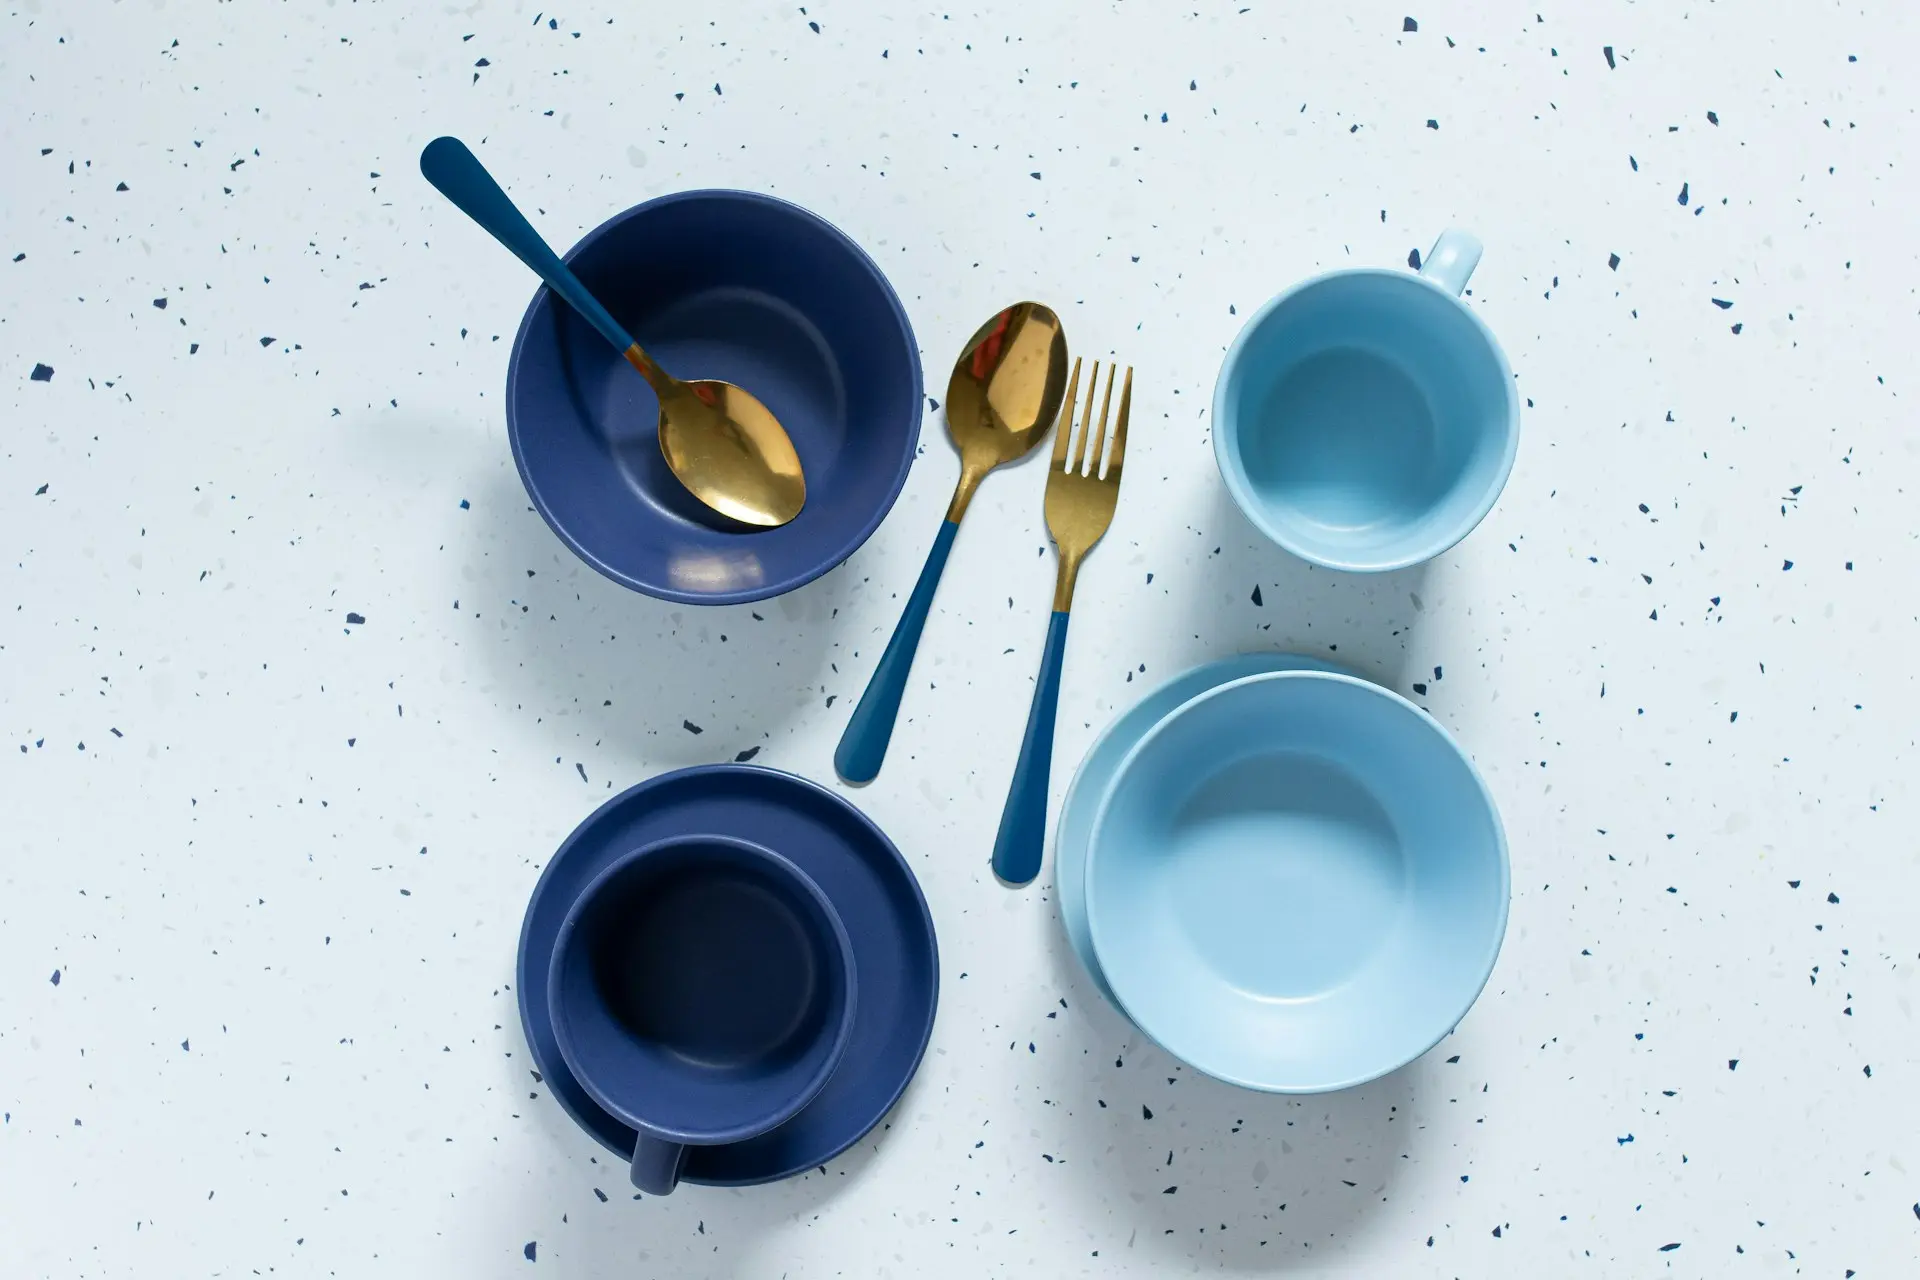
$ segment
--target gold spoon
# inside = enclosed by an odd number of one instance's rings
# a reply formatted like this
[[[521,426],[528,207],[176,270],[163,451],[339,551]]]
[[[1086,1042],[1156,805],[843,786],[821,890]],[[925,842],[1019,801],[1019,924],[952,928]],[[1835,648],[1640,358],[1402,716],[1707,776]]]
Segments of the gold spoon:
[[[795,518],[805,503],[805,482],[798,456],[788,435],[768,408],[740,387],[717,380],[681,381],[662,370],[550,249],[470,150],[456,138],[438,137],[421,154],[421,172],[433,186],[532,269],[619,351],[651,385],[659,402],[659,440],[665,460],[677,479],[706,506],[739,523],[760,528],[779,527]]]
[[[961,474],[944,521],[910,599],[835,752],[835,769],[847,782],[865,783],[876,777],[884,758],[920,636],[958,527],[979,484],[991,470],[1025,455],[1043,439],[1059,415],[1067,374],[1067,349],[1061,322],[1048,307],[1024,301],[997,314],[974,334],[956,362],[948,387],[946,407],[949,432],[961,457]]]

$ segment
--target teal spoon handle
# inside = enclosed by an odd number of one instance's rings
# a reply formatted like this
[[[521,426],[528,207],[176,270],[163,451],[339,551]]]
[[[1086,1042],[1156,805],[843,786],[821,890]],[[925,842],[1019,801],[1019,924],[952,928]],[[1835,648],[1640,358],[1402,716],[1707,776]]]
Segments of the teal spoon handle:
[[[472,220],[512,252],[622,353],[635,341],[548,246],[468,147],[456,138],[444,136],[429,142],[420,156],[420,169],[427,180]]]
[[[844,780],[856,783],[870,782],[878,773],[885,756],[916,651],[941,576],[959,526],[954,520],[944,521],[901,618],[840,741],[834,757],[835,769]]]
[[[1069,613],[1058,609],[1051,614],[1040,670],[1021,748],[992,854],[992,870],[1003,882],[1018,886],[1031,882],[1041,869],[1049,791],[1050,764]]]

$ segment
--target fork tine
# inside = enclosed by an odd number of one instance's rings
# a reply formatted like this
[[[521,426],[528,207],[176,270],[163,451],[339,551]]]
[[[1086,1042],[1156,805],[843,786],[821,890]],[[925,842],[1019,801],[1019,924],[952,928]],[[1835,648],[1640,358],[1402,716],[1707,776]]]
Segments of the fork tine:
[[[1081,418],[1078,442],[1068,469],[1070,474],[1082,474],[1087,451],[1090,425],[1092,416],[1094,393],[1098,386],[1098,377],[1100,369],[1100,363],[1097,359],[1093,364],[1089,381],[1088,396]]]
[[[1069,381],[1059,416],[1051,462],[1052,469],[1062,469],[1066,458],[1072,429],[1081,365],[1080,357],[1075,357]]]
[[[1133,367],[1127,366],[1114,431],[1106,452],[1106,467],[1105,478],[1117,481],[1123,463],[1130,412],[1130,402]]]
[[[1098,428],[1098,436],[1093,439],[1087,472],[1088,477],[1099,478],[1101,474],[1101,460],[1106,447],[1109,415],[1116,365],[1110,365],[1104,394],[1102,398]],[[1095,388],[1089,387],[1089,402]]]

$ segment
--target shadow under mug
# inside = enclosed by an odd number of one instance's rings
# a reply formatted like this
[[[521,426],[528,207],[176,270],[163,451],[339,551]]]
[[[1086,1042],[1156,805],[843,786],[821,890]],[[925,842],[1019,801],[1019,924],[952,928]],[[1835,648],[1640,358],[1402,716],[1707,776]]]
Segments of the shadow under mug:
[[[721,1145],[763,1134],[790,1119],[818,1094],[839,1064],[850,1036],[857,995],[849,937],[839,916],[816,882],[785,857],[755,844],[720,836],[688,836],[652,843],[618,858],[583,889],[560,928],[547,980],[554,1031],[563,1058],[589,1096],[638,1134],[630,1173],[636,1189],[663,1196],[675,1187],[688,1145]]]
[[[1226,354],[1213,399],[1215,456],[1227,488],[1248,519],[1276,544],[1302,559],[1333,569],[1386,572],[1426,561],[1450,549],[1485,517],[1507,480],[1519,443],[1519,398],[1508,362],[1491,330],[1460,298],[1483,251],[1479,241],[1462,231],[1447,230],[1416,273],[1376,269],[1339,270],[1309,279],[1273,299],[1250,319]]]

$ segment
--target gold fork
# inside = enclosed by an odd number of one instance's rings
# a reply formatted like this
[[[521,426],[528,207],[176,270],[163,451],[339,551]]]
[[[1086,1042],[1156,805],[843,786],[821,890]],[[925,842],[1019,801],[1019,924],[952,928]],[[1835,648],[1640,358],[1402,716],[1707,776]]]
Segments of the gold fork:
[[[1133,369],[1127,367],[1111,438],[1107,432],[1115,369],[1110,366],[1096,426],[1092,421],[1095,393],[1099,385],[1100,362],[1094,362],[1077,434],[1073,422],[1081,368],[1076,357],[1056,434],[1045,494],[1045,517],[1059,556],[1057,582],[1040,671],[1021,748],[992,855],[994,874],[1011,885],[1023,885],[1034,879],[1041,867],[1049,789],[1050,760],[1069,611],[1080,564],[1110,525],[1116,507],[1126,443]]]

